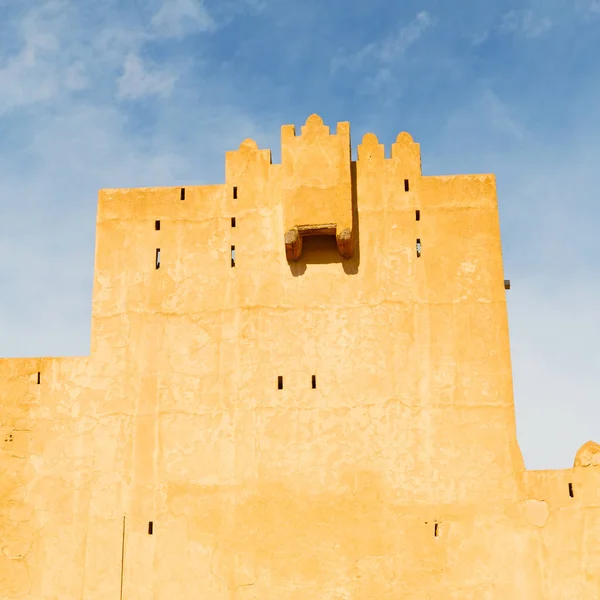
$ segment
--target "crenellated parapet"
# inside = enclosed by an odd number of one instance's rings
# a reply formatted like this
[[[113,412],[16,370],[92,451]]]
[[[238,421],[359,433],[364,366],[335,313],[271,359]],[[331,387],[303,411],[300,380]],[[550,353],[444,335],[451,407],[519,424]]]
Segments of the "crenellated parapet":
[[[254,140],[245,139],[238,149],[226,153],[226,196],[233,200],[236,207],[242,209],[261,206],[265,208],[281,205],[283,216],[283,232],[287,261],[297,261],[302,254],[303,238],[310,236],[335,236],[339,253],[346,259],[352,258],[356,248],[356,225],[353,218],[357,203],[356,170],[357,166],[365,174],[372,172],[374,180],[367,185],[405,192],[418,191],[421,174],[421,162],[420,147],[407,132],[401,132],[391,147],[390,156],[386,158],[386,150],[373,133],[367,133],[358,147],[358,159],[355,164],[351,159],[350,126],[348,122],[339,122],[334,134],[319,116],[314,114],[307,119],[298,136],[294,125],[284,125],[281,129],[281,164],[272,164],[270,150],[259,149]],[[384,192],[371,189],[376,195]]]
[[[286,255],[289,261],[297,260],[302,255],[302,237],[317,235],[335,235],[339,252],[344,258],[352,258],[354,251],[354,238],[352,212],[351,152],[349,122],[338,123],[336,133],[332,135],[318,115],[311,115],[302,128],[300,136],[296,136],[294,125],[282,126],[281,199],[283,203]]]

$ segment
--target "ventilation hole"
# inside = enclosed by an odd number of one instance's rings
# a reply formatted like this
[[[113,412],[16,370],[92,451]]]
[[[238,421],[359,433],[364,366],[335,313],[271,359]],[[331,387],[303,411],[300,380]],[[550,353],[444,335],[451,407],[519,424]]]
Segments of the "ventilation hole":
[[[160,220],[156,220],[155,223],[155,229],[156,231],[160,230]]]
[[[185,200],[185,188],[181,188],[180,193],[180,200]]]
[[[233,189],[233,199],[237,199],[238,195],[237,197],[237,186],[234,186]]]
[[[316,376],[314,375],[312,375],[312,389],[316,389]]]
[[[231,267],[235,267],[235,247],[233,244],[231,247]]]
[[[234,228],[236,227],[236,219],[237,218],[233,217],[231,219],[231,227]]]
[[[434,526],[434,537],[438,537],[438,525],[437,522]]]
[[[37,384],[39,385],[41,382],[41,374],[39,371],[37,374]]]
[[[404,181],[404,186],[405,192],[408,192],[409,190],[409,181],[410,180],[406,179]]]
[[[160,268],[160,250],[158,247],[156,250],[155,264],[155,268],[158,269]]]
[[[281,390],[283,389],[283,376],[278,376],[278,389]]]
[[[151,521],[149,521],[148,526],[148,533],[149,535],[153,535],[153,522]]]
[[[420,257],[421,255],[421,243],[420,238],[417,238],[416,243],[416,251],[417,257]]]
[[[420,210],[416,210],[415,214],[416,218],[416,221],[420,221]]]
[[[505,290],[510,290],[511,284],[510,285],[510,280],[504,280],[504,286]]]
[[[574,497],[573,488],[573,484],[571,483],[568,484],[569,488],[569,495],[572,499]]]

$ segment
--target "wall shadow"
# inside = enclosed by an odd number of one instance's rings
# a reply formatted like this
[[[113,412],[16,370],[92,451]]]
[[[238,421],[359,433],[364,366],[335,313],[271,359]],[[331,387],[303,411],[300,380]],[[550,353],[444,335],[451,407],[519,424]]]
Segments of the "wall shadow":
[[[288,262],[291,274],[295,277],[305,274],[308,264],[324,264],[341,263],[345,273],[349,275],[353,275],[358,273],[360,262],[360,241],[357,193],[356,162],[352,161],[351,166],[352,224],[355,239],[354,256],[350,259],[344,259],[338,252],[335,236],[322,235],[303,238],[302,255],[298,261]]]

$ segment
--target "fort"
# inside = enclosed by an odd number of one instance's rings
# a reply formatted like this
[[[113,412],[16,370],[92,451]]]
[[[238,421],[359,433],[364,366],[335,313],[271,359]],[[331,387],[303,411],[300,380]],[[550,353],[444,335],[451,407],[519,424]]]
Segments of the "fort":
[[[388,154],[374,134],[365,134],[352,161],[349,123],[338,123],[335,134],[314,114],[298,132],[290,125],[282,127],[281,164],[272,164],[271,154],[249,139],[227,154],[224,185],[104,190],[99,192],[90,353],[87,357],[0,359],[0,598],[48,600],[139,600],[146,599],[288,600],[555,600],[600,598],[600,446],[588,441],[575,456],[572,470],[526,471],[516,437],[506,299],[495,179],[493,175],[422,176],[419,146],[408,133],[400,133]]]

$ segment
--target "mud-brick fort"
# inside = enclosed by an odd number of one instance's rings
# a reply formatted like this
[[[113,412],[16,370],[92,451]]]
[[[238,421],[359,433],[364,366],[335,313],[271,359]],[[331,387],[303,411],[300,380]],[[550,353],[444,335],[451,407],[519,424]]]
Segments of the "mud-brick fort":
[[[570,470],[526,471],[516,438],[506,301],[495,180],[493,175],[422,176],[419,145],[405,132],[386,150],[372,133],[365,135],[352,161],[349,123],[338,123],[334,133],[314,114],[298,132],[290,124],[282,128],[281,164],[272,164],[271,154],[249,139],[227,155],[225,184],[192,187],[102,190],[99,194],[90,355],[85,357],[6,359],[0,361],[0,599],[73,600],[594,600],[600,599],[600,445],[584,443]]]

